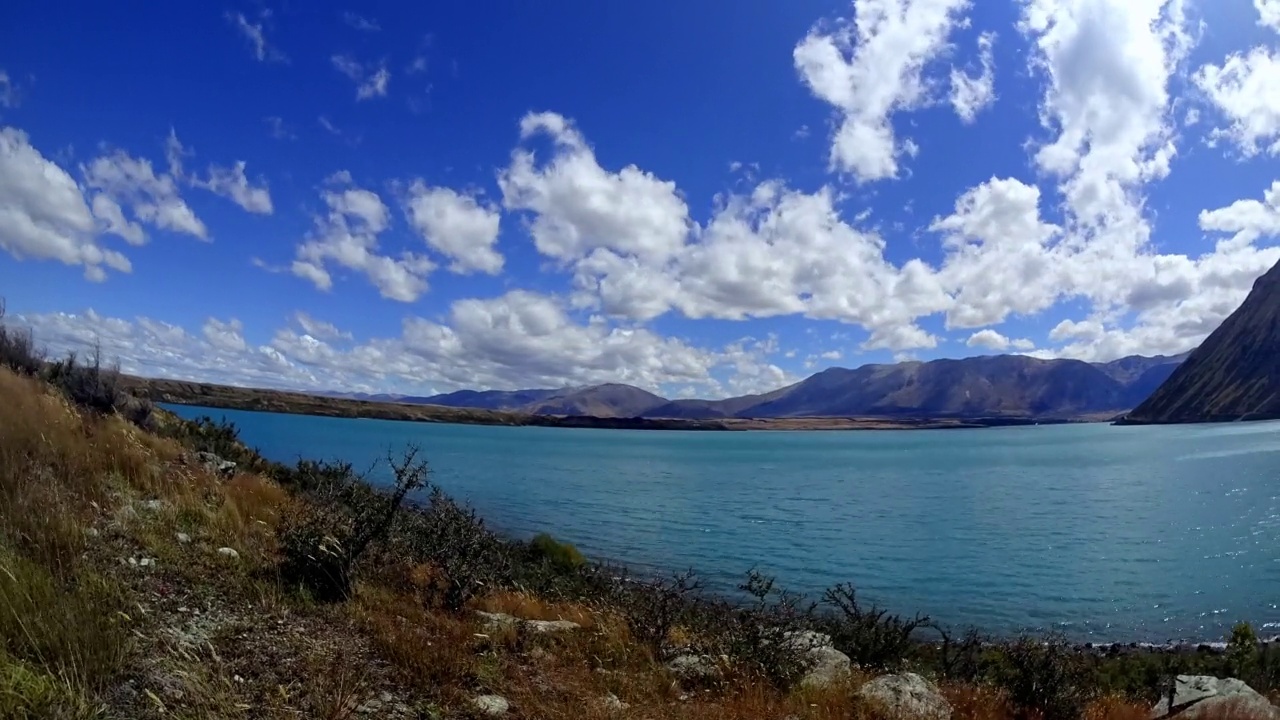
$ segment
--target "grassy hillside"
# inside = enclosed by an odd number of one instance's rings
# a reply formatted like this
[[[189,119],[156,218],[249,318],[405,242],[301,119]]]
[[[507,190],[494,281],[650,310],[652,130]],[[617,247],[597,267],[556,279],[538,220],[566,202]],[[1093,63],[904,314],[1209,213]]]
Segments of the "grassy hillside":
[[[528,543],[496,536],[479,517],[431,487],[429,468],[414,451],[388,459],[398,483],[393,491],[375,491],[346,465],[302,460],[290,467],[267,461],[245,448],[230,425],[180,420],[122,393],[116,376],[93,365],[63,364],[45,368],[0,367],[0,618],[0,718],[324,718],[478,718],[505,704],[504,717],[530,719],[679,718],[691,720],[770,718],[904,720],[926,717],[890,711],[866,691],[868,680],[906,669],[924,674],[958,719],[1015,718],[1116,720],[1146,717],[1164,674],[1184,670],[1236,674],[1260,689],[1280,686],[1280,658],[1245,634],[1226,652],[1100,652],[1070,646],[1051,637],[984,643],[977,635],[954,636],[943,646],[928,619],[900,618],[860,603],[851,587],[833,588],[816,608],[758,576],[748,576],[742,601],[732,603],[701,591],[695,576],[626,579],[623,569],[593,566],[571,548],[543,535]],[[823,632],[856,666],[817,684],[800,683],[812,670],[812,657],[779,639],[803,630]]]

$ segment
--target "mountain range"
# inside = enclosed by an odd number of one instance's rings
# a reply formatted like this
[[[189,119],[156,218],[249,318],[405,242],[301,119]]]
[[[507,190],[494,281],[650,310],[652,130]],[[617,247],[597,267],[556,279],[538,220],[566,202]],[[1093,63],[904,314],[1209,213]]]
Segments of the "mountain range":
[[[1172,423],[1272,419],[1280,418],[1280,263],[1256,280],[1243,304],[1219,326],[1154,393],[1124,418],[1126,424]]]
[[[827,369],[802,381],[767,393],[716,400],[682,399],[670,400],[633,386],[614,383],[575,388],[486,391],[465,390],[427,397],[380,395],[341,395],[348,398],[549,415],[574,415],[613,418],[638,417],[696,419],[825,417],[970,418],[998,417],[1060,419],[1119,414],[1135,407],[1172,375],[1185,356],[1128,357],[1104,364],[1065,359],[1048,360],[1016,355],[1003,355]]]

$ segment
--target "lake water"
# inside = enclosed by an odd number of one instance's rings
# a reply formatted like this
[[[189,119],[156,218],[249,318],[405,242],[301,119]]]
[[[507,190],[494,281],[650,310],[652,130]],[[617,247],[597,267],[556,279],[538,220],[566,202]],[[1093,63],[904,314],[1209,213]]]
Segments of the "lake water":
[[[440,487],[471,504],[499,530],[523,537],[545,530],[593,555],[666,571],[693,567],[722,587],[730,587],[755,565],[789,588],[814,593],[837,582],[852,581],[865,597],[902,614],[925,613],[947,624],[1000,633],[1052,628],[1084,641],[1157,641],[1221,639],[1233,623],[1244,618],[1268,635],[1280,632],[1280,423],[1120,428],[1101,424],[942,431],[782,432],[673,432],[491,427],[325,418],[174,406],[184,416],[226,417],[240,426],[242,438],[274,460],[290,462],[300,457],[347,459],[360,467],[411,441],[423,446]]]

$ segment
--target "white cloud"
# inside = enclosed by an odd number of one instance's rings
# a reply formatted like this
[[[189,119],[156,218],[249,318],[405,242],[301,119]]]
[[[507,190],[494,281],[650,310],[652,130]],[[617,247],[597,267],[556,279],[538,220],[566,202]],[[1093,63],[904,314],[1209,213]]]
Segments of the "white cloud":
[[[835,107],[841,115],[841,123],[832,140],[830,163],[833,168],[851,172],[861,182],[895,177],[898,172],[897,156],[905,147],[897,140],[891,119],[894,114],[918,108],[933,101],[931,90],[923,75],[925,66],[946,48],[949,35],[968,6],[968,0],[854,0],[854,19],[841,21],[833,30],[814,28],[794,49],[794,65],[814,95]]]
[[[329,341],[344,340],[349,341],[353,339],[352,333],[341,330],[331,323],[317,319],[302,311],[297,311],[292,318],[304,332],[316,339],[323,341]]]
[[[1254,5],[1260,16],[1258,24],[1274,31],[1280,33],[1280,0],[1254,0]]]
[[[276,139],[287,140],[296,140],[298,135],[289,127],[281,117],[277,116],[266,116],[264,120],[272,137]]]
[[[372,64],[367,68],[349,55],[341,54],[336,54],[331,57],[332,65],[356,84],[356,97],[357,101],[386,96],[391,76],[389,69],[383,64],[375,68]],[[322,116],[322,123],[325,122]]]
[[[214,165],[210,166],[208,180],[194,180],[193,184],[230,199],[246,211],[259,214],[272,214],[273,207],[270,195],[266,186],[255,187],[250,184],[245,173],[246,165],[245,161],[237,161],[231,169]]]
[[[270,45],[266,38],[264,27],[265,21],[270,18],[271,12],[263,10],[257,23],[250,22],[243,13],[226,13],[225,17],[249,43],[252,54],[259,62],[287,62],[288,58],[278,49]]]
[[[161,172],[157,173],[148,159],[134,158],[120,149],[93,160],[82,168],[88,187],[104,195],[119,207],[127,207],[137,220],[162,229],[188,234],[201,239],[208,239],[208,229],[181,197],[177,182],[173,175]]]
[[[461,194],[449,188],[428,186],[420,179],[410,186],[405,202],[405,212],[410,223],[429,245],[452,260],[451,270],[460,273],[483,272],[494,276],[503,270],[503,256],[494,249],[498,237],[501,212],[498,208],[478,201],[475,197]]]
[[[1028,339],[1011,339],[990,328],[973,333],[967,340],[965,344],[969,347],[983,348],[1000,352],[1011,349],[1022,352],[1029,351],[1035,349],[1035,343]]]
[[[17,107],[20,103],[21,97],[18,86],[12,80],[5,70],[0,69],[0,107],[9,108]]]
[[[131,269],[130,261],[118,252],[103,247],[98,241],[99,230],[93,213],[85,199],[83,190],[67,172],[45,157],[31,145],[26,134],[14,128],[2,128],[0,132],[0,247],[19,259],[52,259],[66,264],[83,266],[87,277],[92,280],[105,280],[106,268],[128,273]],[[129,230],[116,205],[116,219],[119,223],[119,233],[141,242],[136,225]]]
[[[952,68],[950,76],[951,91],[950,100],[954,110],[964,123],[973,123],[980,112],[995,102],[994,80],[995,72],[993,52],[993,45],[996,37],[995,33],[988,32],[979,36],[978,44],[981,69],[978,75],[972,75],[959,68]]]
[[[428,287],[426,277],[436,267],[428,258],[406,251],[395,257],[380,254],[378,237],[390,226],[390,212],[377,193],[352,186],[324,190],[322,196],[328,208],[326,215],[315,217],[316,228],[307,240],[298,246],[291,270],[297,276],[311,281],[318,289],[326,291],[332,289],[333,279],[328,267],[330,263],[362,273],[376,286],[383,297],[403,302],[412,302],[425,293]],[[350,179],[348,174],[344,177],[334,176],[330,184],[342,184]]]
[[[365,32],[377,32],[382,29],[377,20],[372,18],[367,18],[356,13],[348,11],[343,13],[343,19],[346,24],[358,30]]]
[[[1228,126],[1215,128],[1212,135],[1216,138],[1225,137],[1234,142],[1245,156],[1252,156],[1263,151],[1273,156],[1280,155],[1280,54],[1268,47],[1256,47],[1246,53],[1235,53],[1227,57],[1222,65],[1206,64],[1195,73],[1194,82],[1229,122]]]
[[[413,317],[404,320],[400,334],[337,347],[331,341],[351,337],[331,326],[297,318],[303,333],[287,326],[278,329],[269,345],[255,347],[245,340],[241,323],[208,318],[198,334],[147,317],[131,320],[103,317],[91,311],[81,314],[50,313],[5,318],[33,328],[37,339],[55,353],[100,344],[107,359],[119,358],[124,371],[143,375],[301,389],[431,393],[466,388],[562,387],[622,381],[655,391],[687,386],[703,397],[772,389],[796,379],[767,362],[768,344],[735,343],[720,351],[701,349],[643,328],[612,325],[598,318],[576,323],[554,298],[520,290],[494,298],[461,300],[452,304],[444,323]],[[713,377],[712,369],[729,373],[725,384]]]
[[[689,212],[674,183],[660,179],[631,164],[614,173],[601,167],[586,141],[569,120],[555,113],[526,114],[521,123],[522,140],[544,133],[554,141],[555,149],[550,161],[539,167],[533,152],[522,148],[513,152],[510,165],[498,176],[506,209],[536,212],[530,229],[539,252],[550,257],[566,261],[581,259],[597,249],[633,254],[652,261],[661,261],[681,249],[690,228]]]

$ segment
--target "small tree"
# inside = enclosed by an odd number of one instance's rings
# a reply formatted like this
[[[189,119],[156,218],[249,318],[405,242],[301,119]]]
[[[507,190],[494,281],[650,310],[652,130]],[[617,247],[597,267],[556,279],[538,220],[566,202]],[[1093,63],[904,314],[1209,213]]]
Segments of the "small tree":
[[[1226,653],[1227,660],[1230,671],[1236,678],[1243,678],[1251,674],[1256,667],[1259,653],[1257,636],[1250,624],[1246,622],[1240,622],[1233,627],[1228,643]]]

